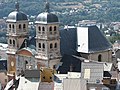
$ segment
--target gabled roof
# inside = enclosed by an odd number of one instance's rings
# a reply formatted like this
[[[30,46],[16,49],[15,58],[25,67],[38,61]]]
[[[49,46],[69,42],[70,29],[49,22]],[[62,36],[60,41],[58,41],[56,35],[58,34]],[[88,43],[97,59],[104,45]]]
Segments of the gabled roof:
[[[78,43],[76,44],[78,44],[78,48],[77,51],[79,52],[88,53],[92,53],[101,51],[105,51],[110,49],[113,47],[111,45],[100,30],[99,30],[97,26],[89,26],[85,27],[78,27],[77,30],[77,39]]]

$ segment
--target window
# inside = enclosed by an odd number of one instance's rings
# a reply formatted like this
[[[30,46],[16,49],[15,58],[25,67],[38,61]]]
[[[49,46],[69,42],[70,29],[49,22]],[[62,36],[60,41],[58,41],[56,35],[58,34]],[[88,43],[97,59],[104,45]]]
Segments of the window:
[[[12,40],[10,39],[9,43],[12,44]]]
[[[41,43],[39,43],[39,48],[41,48]]]
[[[42,27],[42,32],[43,30],[42,34],[46,33],[45,32],[45,28],[43,27]]]
[[[55,27],[54,25],[54,31],[58,30],[57,29],[56,25]]]
[[[11,28],[11,24],[9,24],[9,28]]]
[[[42,78],[45,79],[45,76]]]
[[[52,27],[50,27],[49,30],[50,34],[52,34]]]
[[[42,31],[45,31],[45,29],[46,28],[42,27]]]
[[[54,48],[57,48],[57,43],[55,43]]]
[[[58,27],[54,26],[54,34],[58,33],[57,32],[57,28]]]
[[[50,49],[53,48],[52,42],[50,45]]]
[[[13,30],[14,29],[14,25],[12,25]]]
[[[13,40],[13,46],[15,46],[15,40]]]
[[[43,42],[43,48],[45,48],[45,44]]]
[[[26,27],[26,25],[24,23],[23,26],[24,30]]]
[[[98,62],[101,62],[102,60],[102,55],[100,55],[102,54],[98,55]]]
[[[38,27],[39,31],[41,31],[41,27],[40,26]]]
[[[50,26],[49,30],[52,31],[52,27]]]
[[[21,29],[21,24],[19,24],[19,29]]]

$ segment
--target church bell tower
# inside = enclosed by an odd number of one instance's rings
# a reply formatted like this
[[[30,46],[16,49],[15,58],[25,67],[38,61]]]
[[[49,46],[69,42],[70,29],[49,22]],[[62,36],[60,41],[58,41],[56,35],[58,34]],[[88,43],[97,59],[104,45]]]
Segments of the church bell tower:
[[[37,16],[36,20],[35,24],[36,22],[36,47],[37,55],[35,57],[37,61],[38,65],[37,63],[38,69],[41,67],[48,67],[52,68],[57,64],[59,63],[61,58],[60,49],[60,43],[59,28],[59,24],[58,17],[54,14],[50,13],[49,7],[49,3],[47,2],[46,1],[45,12],[41,13]]]
[[[8,67],[8,74],[12,74],[16,73],[16,51],[21,48],[21,46],[26,38],[27,38],[28,32],[28,22],[27,15],[22,12],[19,11],[19,4],[17,1],[15,5],[15,10],[9,14],[6,21],[7,23],[7,30],[8,46],[7,54],[8,56],[8,65],[7,63]]]

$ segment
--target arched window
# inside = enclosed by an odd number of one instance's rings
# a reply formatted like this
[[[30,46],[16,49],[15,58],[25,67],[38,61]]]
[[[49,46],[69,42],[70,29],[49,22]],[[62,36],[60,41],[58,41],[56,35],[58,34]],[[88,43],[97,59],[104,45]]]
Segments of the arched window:
[[[45,48],[45,44],[43,43],[42,47],[43,45],[43,48]]]
[[[41,27],[40,26],[38,27],[39,31],[41,31]]]
[[[54,25],[54,31],[58,30],[57,29],[56,25],[55,27]]]
[[[57,28],[58,27],[54,26],[54,34],[58,33],[57,32]]]
[[[45,27],[42,27],[42,31],[45,31]]]
[[[49,30],[52,31],[52,27],[50,26]]]
[[[9,43],[12,44],[12,40],[10,38]]]
[[[15,46],[15,40],[13,40],[13,46]]]
[[[41,43],[39,43],[39,48],[41,48]]]
[[[19,29],[21,29],[21,24],[19,24]]]
[[[45,27],[42,27],[42,34],[46,33],[45,32]]]
[[[102,55],[100,53],[98,56],[98,62],[101,62],[102,60]]]
[[[14,29],[14,25],[12,25],[13,30]]]
[[[57,48],[57,43],[55,43],[54,48]]]
[[[9,28],[11,28],[11,24],[9,24]]]
[[[24,30],[26,27],[26,25],[24,23],[23,26]]]
[[[49,31],[51,35],[52,33],[52,27],[49,27]]]
[[[50,49],[53,48],[53,44],[51,42],[50,47]]]

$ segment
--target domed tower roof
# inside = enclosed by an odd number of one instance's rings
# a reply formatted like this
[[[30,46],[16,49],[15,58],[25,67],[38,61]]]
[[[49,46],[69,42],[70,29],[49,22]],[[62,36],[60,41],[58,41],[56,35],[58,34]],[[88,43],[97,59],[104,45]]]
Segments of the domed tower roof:
[[[45,24],[50,23],[58,23],[59,21],[57,16],[56,15],[49,12],[49,3],[47,2],[46,1],[45,12],[41,13],[37,16],[35,24],[36,23],[41,23]]]
[[[10,13],[7,18],[7,22],[12,22],[23,21],[28,20],[27,15],[24,13],[20,11],[19,10],[19,3],[17,1],[15,6],[16,10]]]

